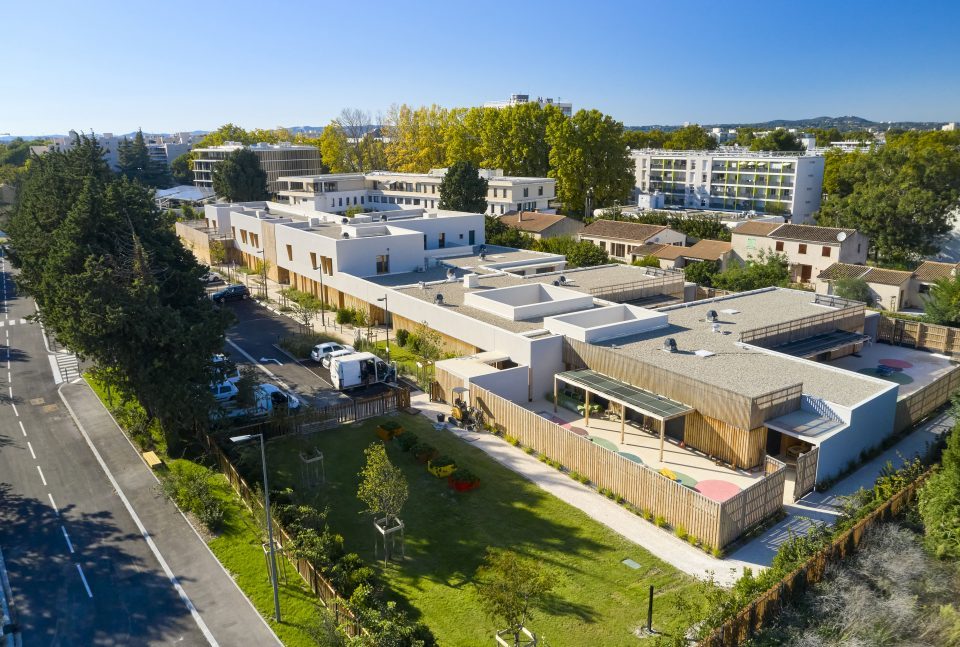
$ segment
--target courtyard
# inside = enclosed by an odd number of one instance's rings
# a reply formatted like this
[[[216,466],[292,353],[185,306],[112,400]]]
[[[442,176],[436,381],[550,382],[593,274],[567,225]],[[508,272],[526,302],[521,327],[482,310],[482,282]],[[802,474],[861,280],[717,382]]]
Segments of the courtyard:
[[[899,384],[898,397],[902,398],[935,381],[953,369],[957,365],[946,356],[902,346],[896,346],[884,343],[873,343],[864,346],[860,352],[855,355],[850,355],[828,362],[829,365]]]

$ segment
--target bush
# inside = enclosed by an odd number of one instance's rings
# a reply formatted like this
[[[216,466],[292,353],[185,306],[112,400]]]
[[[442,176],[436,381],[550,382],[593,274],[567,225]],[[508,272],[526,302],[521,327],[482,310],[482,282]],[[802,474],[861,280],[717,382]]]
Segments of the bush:
[[[313,347],[321,343],[333,341],[339,341],[338,338],[328,334],[320,333],[309,333],[305,334],[296,334],[280,338],[278,345],[293,356],[299,359],[308,358]]]
[[[525,453],[532,455],[536,453],[536,450],[532,447],[523,447]]]
[[[674,530],[675,535],[682,540],[686,540],[688,535],[687,531],[685,529],[682,525],[678,525]]]
[[[410,451],[415,446],[419,444],[419,438],[413,432],[405,432],[397,437],[397,445],[404,451]]]
[[[520,445],[520,441],[517,438],[507,434],[505,434],[504,439],[510,444],[516,447]]]
[[[419,442],[411,449],[411,453],[415,456],[418,461],[422,462],[426,462],[434,458],[437,454],[437,450],[430,444],[423,442]]]
[[[353,323],[354,319],[354,310],[347,308],[338,308],[336,312],[336,316],[335,320],[337,324],[342,325],[348,325]]]
[[[408,339],[410,334],[408,330],[404,329],[400,329],[396,331],[395,337],[397,344],[402,347],[406,346]]]
[[[169,470],[161,481],[161,490],[182,509],[192,513],[211,531],[215,531],[222,523],[225,512],[222,500],[218,498],[211,483],[214,473],[206,467],[187,461],[173,461],[169,466]]]
[[[665,518],[660,515],[656,515],[654,519],[654,524],[658,527],[662,528],[667,526],[667,522]]]

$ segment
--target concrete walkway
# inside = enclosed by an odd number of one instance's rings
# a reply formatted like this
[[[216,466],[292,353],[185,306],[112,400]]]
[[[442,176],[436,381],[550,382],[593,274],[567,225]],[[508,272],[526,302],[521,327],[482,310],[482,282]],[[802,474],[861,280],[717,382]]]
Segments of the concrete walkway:
[[[519,474],[568,504],[579,509],[590,517],[644,548],[654,555],[678,569],[700,579],[707,579],[712,576],[721,585],[730,586],[740,575],[744,565],[730,559],[720,560],[711,556],[644,520],[590,488],[577,482],[496,436],[483,432],[472,432],[448,426],[449,432],[482,450],[502,465]],[[449,405],[431,402],[427,393],[415,392],[411,397],[412,406],[418,408],[422,414],[435,423],[437,413],[449,414]]]
[[[136,513],[144,529],[144,537],[153,542],[213,636],[213,645],[280,645],[280,641],[176,506],[157,492],[157,479],[86,382],[64,384],[60,390],[61,396],[77,425],[86,435]]]
[[[780,546],[793,536],[805,534],[812,525],[819,523],[834,524],[841,511],[844,497],[853,494],[861,488],[871,489],[885,465],[890,461],[896,469],[916,456],[925,454],[930,445],[952,428],[954,421],[949,412],[944,411],[929,420],[897,444],[871,460],[824,492],[811,492],[795,503],[785,506],[786,518],[732,553],[729,559],[750,565],[755,569],[769,567]]]

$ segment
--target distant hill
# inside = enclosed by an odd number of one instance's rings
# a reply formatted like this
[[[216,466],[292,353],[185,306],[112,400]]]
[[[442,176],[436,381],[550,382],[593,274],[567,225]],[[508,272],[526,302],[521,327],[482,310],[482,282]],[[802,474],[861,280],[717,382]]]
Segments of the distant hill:
[[[842,116],[836,117],[823,116],[811,118],[793,120],[777,119],[764,122],[742,123],[723,123],[701,124],[705,128],[719,127],[724,128],[750,127],[767,130],[778,128],[794,128],[798,129],[811,128],[836,128],[842,132],[858,130],[864,130],[872,128],[883,130],[894,128],[925,130],[938,129],[946,122],[877,122],[856,116]],[[628,127],[631,130],[640,130],[647,131],[657,129],[667,131],[673,131],[683,126],[679,125],[645,125]]]

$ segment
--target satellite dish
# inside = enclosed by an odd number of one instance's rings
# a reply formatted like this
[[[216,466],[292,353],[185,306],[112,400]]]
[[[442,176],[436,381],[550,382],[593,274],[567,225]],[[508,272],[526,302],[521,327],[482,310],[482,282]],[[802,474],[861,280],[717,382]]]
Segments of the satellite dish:
[[[837,234],[836,238],[838,242],[843,242],[847,237],[847,236],[846,232],[842,231],[841,231]]]

